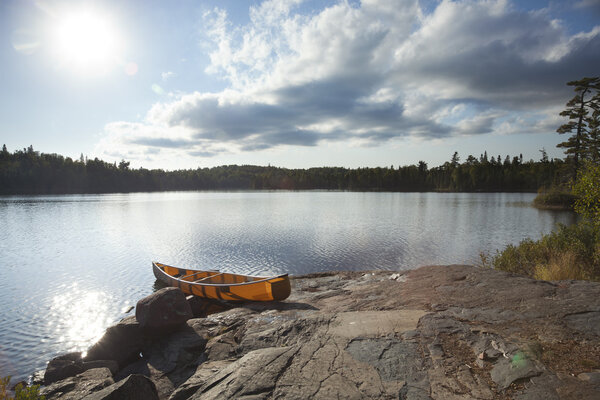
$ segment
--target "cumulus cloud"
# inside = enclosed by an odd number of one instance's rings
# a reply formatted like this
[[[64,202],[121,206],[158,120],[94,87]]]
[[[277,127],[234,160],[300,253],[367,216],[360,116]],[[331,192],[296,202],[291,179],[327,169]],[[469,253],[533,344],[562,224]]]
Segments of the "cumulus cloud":
[[[214,9],[204,15],[205,36],[211,45],[207,50],[211,62],[205,72],[228,82],[228,89],[215,93],[191,92],[168,102],[155,104],[142,123],[119,122],[107,125],[102,148],[127,148],[130,155],[146,157],[148,149],[160,149],[204,157],[227,153],[262,150],[279,146],[314,146],[325,141],[354,141],[363,145],[377,145],[400,137],[439,138],[457,135],[505,134],[542,131],[547,128],[554,112],[570,94],[564,82],[597,73],[593,68],[600,65],[600,27],[571,36],[559,21],[552,19],[544,10],[525,12],[517,9],[507,0],[478,0],[442,1],[428,15],[421,9],[418,1],[366,0],[357,5],[343,2],[312,12],[301,12],[300,0],[275,1],[269,0],[249,9],[250,22],[244,26],[233,26],[224,9]]]

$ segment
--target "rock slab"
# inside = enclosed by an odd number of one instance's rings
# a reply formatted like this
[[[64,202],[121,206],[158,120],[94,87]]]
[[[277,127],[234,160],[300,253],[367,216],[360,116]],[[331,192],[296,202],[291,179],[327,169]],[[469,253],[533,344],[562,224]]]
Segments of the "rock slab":
[[[113,376],[108,368],[97,368],[63,379],[44,388],[49,400],[61,398],[114,398],[109,396],[133,396],[141,392],[150,398],[175,400],[194,399],[328,399],[332,398],[363,399],[593,399],[600,399],[600,339],[597,322],[600,311],[600,283],[574,281],[544,282],[487,269],[461,265],[424,267],[410,271],[333,272],[294,277],[292,294],[285,302],[232,304],[231,309],[208,315],[204,318],[191,318],[182,308],[179,322],[167,325],[169,329],[151,329],[131,317],[108,329],[104,337],[88,351],[98,363],[102,359],[118,361],[118,372]],[[172,304],[161,308],[168,315]]]

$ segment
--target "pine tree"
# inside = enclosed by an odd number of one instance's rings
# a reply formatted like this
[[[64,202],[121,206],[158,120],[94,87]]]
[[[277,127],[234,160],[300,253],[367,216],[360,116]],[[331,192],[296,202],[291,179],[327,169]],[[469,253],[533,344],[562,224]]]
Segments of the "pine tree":
[[[588,130],[588,136],[585,143],[585,154],[587,159],[596,164],[600,164],[600,109],[593,111],[591,116],[586,119],[587,126]]]
[[[458,154],[459,153],[455,151],[451,159],[451,164],[454,168],[455,167],[459,164],[460,158]]]
[[[573,164],[573,173],[575,177],[580,166],[580,160],[586,156],[586,143],[588,143],[589,137],[588,115],[598,108],[600,85],[600,78],[596,77],[584,78],[578,81],[571,81],[566,84],[570,86],[574,86],[575,96],[566,104],[567,108],[559,114],[569,118],[569,122],[562,125],[557,129],[558,134],[573,133],[565,142],[563,142],[556,146],[564,149],[567,157]]]

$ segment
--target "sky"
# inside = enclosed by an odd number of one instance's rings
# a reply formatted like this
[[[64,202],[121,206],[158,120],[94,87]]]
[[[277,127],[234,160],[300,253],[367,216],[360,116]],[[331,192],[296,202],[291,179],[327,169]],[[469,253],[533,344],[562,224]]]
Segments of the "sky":
[[[31,145],[38,151],[78,158],[81,154],[111,162],[126,160],[134,167],[177,169],[235,164],[270,165],[290,168],[403,166],[425,161],[431,167],[443,164],[457,151],[463,161],[471,154],[508,155],[538,160],[544,148],[550,157],[564,157],[556,144],[567,139],[555,131],[565,120],[559,114],[574,92],[566,82],[600,74],[600,0],[549,1],[469,0],[444,1],[392,0],[337,1],[149,0],[60,1],[0,0],[0,140],[11,152]]]

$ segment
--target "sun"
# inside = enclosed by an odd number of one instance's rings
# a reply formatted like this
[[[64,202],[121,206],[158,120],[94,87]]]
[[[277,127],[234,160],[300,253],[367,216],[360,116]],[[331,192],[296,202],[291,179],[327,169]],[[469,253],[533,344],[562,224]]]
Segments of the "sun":
[[[53,43],[60,65],[72,71],[87,74],[105,73],[118,63],[119,44],[119,36],[116,29],[107,16],[94,10],[79,10],[64,14],[55,20]]]

